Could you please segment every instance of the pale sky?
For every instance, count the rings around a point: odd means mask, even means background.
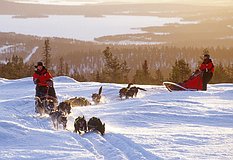
[[[135,3],[175,3],[186,4],[205,5],[224,6],[233,5],[233,0],[8,0],[10,1],[14,1],[28,3],[32,2],[33,3],[52,4],[58,4],[62,5],[63,4],[68,5],[72,5],[89,4],[105,2],[121,2],[128,3],[126,2]]]

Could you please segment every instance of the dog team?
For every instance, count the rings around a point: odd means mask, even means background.
[[[72,107],[83,106],[87,106],[92,104],[85,98],[83,97],[77,97],[66,100],[58,105],[56,99],[55,101],[53,97],[49,96],[40,97],[36,96],[35,99],[35,108],[36,112],[40,114],[41,117],[43,115],[48,113],[51,118],[54,128],[58,130],[59,126],[59,125],[63,125],[63,129],[66,129],[68,115],[71,113],[71,109]],[[85,133],[89,131],[94,131],[99,132],[102,136],[105,132],[105,124],[103,124],[99,118],[95,117],[90,118],[88,122],[86,121],[84,116],[80,116],[75,119],[74,124],[74,132],[77,133],[77,131],[80,135],[82,130]],[[130,97],[136,97],[139,90],[147,91],[145,89],[138,87],[130,87],[134,84],[130,83],[126,88],[121,88],[119,91],[119,95],[122,100],[124,96],[126,100]],[[99,89],[98,93],[93,93],[92,96],[92,100],[96,105],[100,103],[101,102],[102,94],[102,85]]]

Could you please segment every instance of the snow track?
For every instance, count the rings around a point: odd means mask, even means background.
[[[39,47],[37,46],[35,47],[34,47],[29,55],[24,59],[24,63],[25,63],[29,62],[31,58],[33,55],[33,53],[34,55]]]
[[[122,152],[120,150],[113,146],[100,135],[92,133],[88,133],[84,135],[80,137],[78,137],[78,141],[91,153],[94,154],[96,159],[126,159],[126,158]]]
[[[80,97],[85,97],[91,101],[91,94],[97,92],[100,86],[103,86],[103,92],[104,100],[98,105],[72,108],[72,113],[68,116],[67,130],[55,130],[49,117],[48,116],[40,117],[34,113],[34,85],[31,78],[12,80],[0,79],[0,99],[0,159],[42,159],[97,160],[101,159],[112,160],[146,160],[169,159],[223,159],[230,160],[233,156],[233,102],[232,98],[233,94],[233,84],[226,84],[210,85],[208,92],[175,92],[169,93],[163,86],[139,86],[148,90],[146,92],[140,91],[138,97],[133,99],[121,100],[118,97],[118,90],[126,85],[110,84],[103,84],[91,82],[77,82],[68,77],[57,77],[55,80],[55,87],[60,102],[75,96]],[[94,116],[99,117],[106,125],[106,134],[103,136],[97,133],[91,132],[81,135],[72,132],[74,131],[73,123],[75,118],[84,114],[87,121]]]

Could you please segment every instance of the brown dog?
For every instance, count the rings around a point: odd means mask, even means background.
[[[71,99],[64,101],[70,103],[71,107],[82,106],[87,106],[92,104],[85,98],[83,97],[79,97],[77,98],[76,96],[75,98],[71,98]]]
[[[125,88],[121,88],[119,91],[119,95],[122,100],[122,96],[123,98],[125,96],[126,98],[126,94],[129,89],[132,84],[133,86],[133,83],[129,83],[127,87]]]
[[[102,85],[99,89],[99,92],[97,93],[92,94],[92,99],[96,105],[97,104],[100,103],[102,90]]]
[[[138,87],[134,87],[136,86],[132,87],[126,92],[126,99],[130,98],[128,97],[132,97],[132,98],[137,96],[138,91],[140,90],[147,91],[145,89]]]

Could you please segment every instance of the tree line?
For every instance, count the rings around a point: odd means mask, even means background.
[[[186,60],[181,57],[180,59],[174,60],[174,65],[172,66],[168,77],[165,78],[164,74],[162,71],[162,67],[158,67],[157,69],[151,69],[149,63],[147,59],[141,60],[143,62],[139,66],[135,71],[135,72],[131,77],[129,74],[132,69],[129,66],[127,61],[122,59],[117,56],[113,54],[110,47],[106,47],[102,52],[102,56],[99,57],[103,63],[103,67],[99,69],[95,69],[95,72],[88,75],[85,75],[79,72],[78,66],[70,65],[66,62],[62,56],[59,58],[59,62],[57,66],[52,63],[51,50],[52,50],[48,39],[44,40],[44,45],[42,54],[42,59],[45,65],[51,73],[55,76],[69,76],[79,81],[91,81],[113,83],[127,83],[132,82],[136,84],[157,84],[161,85],[163,81],[182,82],[188,79],[192,72],[190,65]],[[28,77],[32,75],[34,71],[34,64],[24,63],[22,58],[16,55],[12,55],[11,59],[8,59],[6,64],[0,64],[0,77],[10,79],[15,79],[19,78]],[[233,83],[233,63],[225,66],[221,63],[217,63],[219,64],[215,64],[215,71],[211,83],[226,83],[228,82]],[[199,63],[196,67],[197,69],[202,59],[200,59]]]
[[[176,60],[183,59],[189,64],[191,69],[194,70],[199,61],[199,57],[202,53],[204,47],[198,47],[190,46],[178,47],[170,45],[113,45],[109,44],[112,54],[121,61],[126,61],[128,66],[130,69],[129,78],[132,79],[136,71],[141,69],[142,65],[146,59],[152,76],[155,76],[155,70],[159,69],[165,78],[168,78],[172,67]],[[87,79],[91,79],[92,74],[95,72],[101,72],[101,70],[105,65],[102,51],[106,48],[106,44],[102,44],[90,42],[85,42],[71,39],[55,38],[49,38],[50,46],[52,49],[50,53],[52,61],[52,67],[54,70],[58,70],[60,63],[60,58],[63,57],[65,63],[68,63],[71,73],[78,72]],[[6,50],[2,50],[0,57],[1,60],[5,60],[5,58],[11,59],[14,54],[25,58],[31,53],[33,48],[37,46],[36,53],[31,56],[30,61],[32,64],[42,60],[41,52],[43,52],[44,42],[46,38],[9,33],[0,33],[0,44],[7,46],[11,46]],[[224,68],[231,64],[233,60],[232,54],[233,52],[233,47],[204,46],[207,47],[215,64],[223,63],[222,64]]]

